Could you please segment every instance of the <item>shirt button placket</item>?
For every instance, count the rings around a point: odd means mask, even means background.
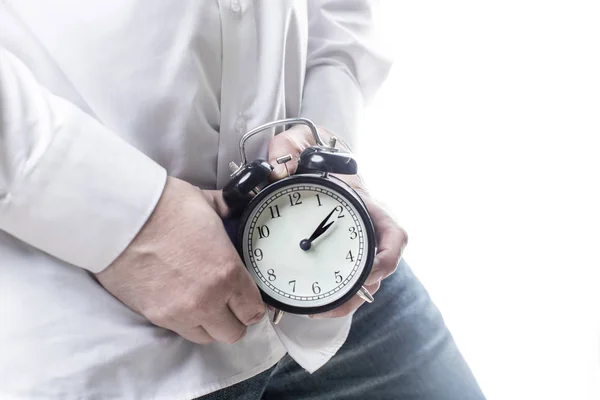
[[[248,73],[244,60],[254,60],[255,46],[255,22],[253,18],[253,2],[249,0],[219,0],[222,29],[222,72],[221,95],[221,134],[217,159],[217,188],[223,187],[229,182],[230,176],[229,162],[234,161],[239,162],[239,141],[245,132],[248,124],[247,119],[245,94],[238,92],[246,85],[244,81]]]

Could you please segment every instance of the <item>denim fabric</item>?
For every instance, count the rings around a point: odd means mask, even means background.
[[[401,261],[396,272],[382,283],[381,289],[375,294],[375,302],[361,307],[354,316],[351,331],[346,342],[335,356],[324,366],[313,374],[308,374],[287,355],[276,366],[248,380],[199,398],[205,400],[237,399],[242,400],[327,400],[331,399],[386,400],[482,400],[484,396],[459,351],[440,314],[422,285],[405,262]]]

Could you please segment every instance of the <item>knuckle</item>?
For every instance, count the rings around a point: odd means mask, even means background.
[[[392,268],[391,267],[387,276],[388,277],[395,273],[397,270],[399,261],[399,259],[398,262],[394,263],[393,267]]]
[[[392,258],[393,257],[388,257],[382,265],[382,266],[381,270],[383,275],[383,278],[385,278],[392,274],[396,269],[400,259],[401,255],[400,256]]]
[[[371,295],[375,295],[379,289],[381,285],[381,281],[380,281],[376,283],[367,287],[367,288],[371,294]]]
[[[287,131],[288,135],[286,135],[292,144],[296,146],[299,150],[303,150],[305,148],[316,144],[316,141],[312,131],[308,126],[300,124],[302,125],[294,125],[291,129]],[[326,133],[321,129],[317,128],[320,136],[327,139]]]
[[[170,315],[164,307],[153,307],[146,310],[142,313],[149,321],[156,325],[164,327],[168,323],[170,319]]]
[[[285,135],[281,138],[286,145],[291,148],[296,150],[300,150],[302,146],[300,146],[300,145],[296,139],[296,136],[289,134]],[[302,130],[302,138],[306,137],[306,133]]]
[[[290,136],[288,132],[283,132],[271,139],[269,146],[269,152],[271,153],[275,152],[279,152],[293,148],[290,140]],[[272,158],[279,156],[279,154],[271,154]]]
[[[403,249],[408,243],[408,235],[407,231],[403,228],[399,226],[398,227],[398,228],[400,232],[402,247]]]
[[[237,331],[232,333],[230,336],[225,339],[225,343],[230,344],[231,344],[235,343],[239,341],[245,336],[246,332],[246,328],[245,326],[241,326]]]
[[[213,287],[218,287],[216,288],[222,289],[223,285],[229,285],[236,276],[238,268],[237,262],[230,260],[226,260],[218,264],[218,265],[213,272],[211,282],[212,280]]]
[[[254,286],[248,287],[239,285],[234,291],[231,296],[242,309],[243,314],[251,318],[257,315],[257,314],[264,313],[265,306],[261,298],[257,288]]]
[[[199,344],[205,345],[210,344],[214,342],[214,339],[208,335],[197,338],[195,341],[198,345]]]
[[[194,296],[190,296],[183,299],[181,299],[174,308],[174,315],[181,316],[186,316],[197,312],[199,308],[199,302]]]
[[[356,179],[354,179],[354,182],[350,182],[352,187],[359,195],[363,201],[367,202],[370,200],[370,196],[368,192],[364,186],[363,185],[361,180],[360,179],[360,175],[356,175]]]
[[[277,144],[279,145],[282,150],[284,149],[289,152],[291,152],[293,157],[295,154],[293,153],[300,153],[303,149],[291,134],[285,134],[280,136],[280,143]]]
[[[159,307],[155,307],[145,313],[146,317],[152,322],[157,325],[163,326],[175,322],[189,321],[203,315],[200,299],[198,297],[191,295],[193,296],[179,296],[167,305]]]
[[[201,327],[197,327],[190,330],[182,330],[184,331],[175,330],[180,336],[194,343],[201,344],[209,344],[214,342],[214,338],[213,338]]]
[[[255,311],[250,311],[243,317],[241,322],[248,326],[249,325],[253,324],[261,320],[265,314],[264,310],[259,310],[261,311],[253,312]]]

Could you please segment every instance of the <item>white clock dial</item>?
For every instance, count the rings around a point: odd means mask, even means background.
[[[243,233],[242,244],[244,260],[255,281],[264,292],[277,301],[296,307],[316,307],[329,304],[341,298],[356,285],[366,264],[368,249],[370,245],[364,222],[354,205],[336,191],[326,186],[315,184],[290,184],[271,193],[257,204],[249,216]],[[312,241],[308,249],[301,248],[300,242],[309,238],[320,227],[326,227],[325,231]]]

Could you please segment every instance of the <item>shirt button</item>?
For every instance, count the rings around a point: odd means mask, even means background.
[[[235,129],[238,134],[242,134],[245,133],[246,129],[246,122],[244,118],[240,115],[239,115],[235,122]]]
[[[239,0],[231,0],[230,3],[230,7],[233,13],[239,13],[241,10],[241,5]]]

